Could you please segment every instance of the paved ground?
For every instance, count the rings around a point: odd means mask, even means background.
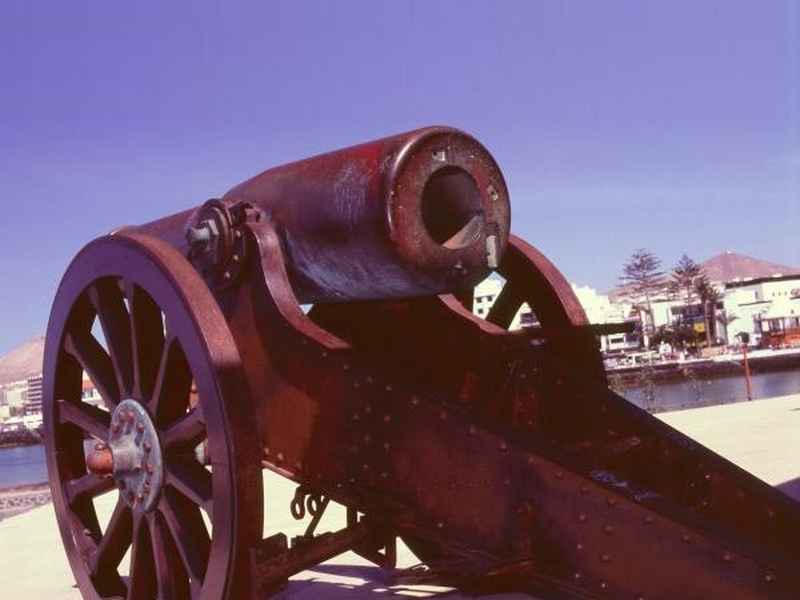
[[[800,499],[800,395],[789,397],[664,414],[660,417],[770,483]],[[16,600],[80,600],[80,594],[74,586],[58,534],[51,504],[0,522],[0,596]],[[390,597],[422,597],[441,590],[424,588],[392,587],[380,571],[352,554],[346,554],[331,562],[300,574],[279,598],[283,600],[307,600],[321,598],[340,600],[375,600]],[[272,478],[267,483],[274,505],[267,506],[267,519],[277,530],[291,527],[291,518],[285,508],[294,490],[281,479]],[[404,549],[401,553],[401,565],[413,565],[414,558]],[[483,597],[489,600],[523,598],[515,593]],[[448,600],[460,600],[468,597],[449,593]]]

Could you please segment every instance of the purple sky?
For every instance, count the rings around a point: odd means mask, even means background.
[[[684,252],[699,262],[728,248],[774,262],[800,266],[800,4],[792,0],[638,2],[604,1],[458,2],[454,1],[216,2],[190,1],[153,2],[30,0],[4,3],[0,11],[0,207],[0,355],[44,331],[54,290],[69,260],[83,244],[119,225],[141,223],[199,204],[268,167],[328,150],[430,124],[449,124],[471,132],[487,146],[503,168],[512,196],[512,229],[539,248],[574,282],[604,291],[616,284],[624,263],[638,246],[652,250],[669,270]]]

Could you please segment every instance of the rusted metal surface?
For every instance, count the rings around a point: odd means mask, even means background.
[[[279,234],[295,296],[303,303],[326,301],[415,296],[470,289],[496,267],[508,239],[510,218],[508,194],[502,174],[488,151],[472,137],[452,128],[430,127],[344,149],[265,171],[227,192],[220,200],[207,203],[204,207],[145,225],[141,228],[170,241],[183,252],[189,252],[186,236],[203,247],[201,267],[233,277],[243,250],[236,251],[233,225],[249,218],[242,214],[246,206],[252,218],[272,224]],[[210,262],[202,239],[210,234],[215,239]]]
[[[788,599],[800,595],[800,511],[799,504],[609,391],[592,327],[563,275],[540,252],[508,231],[508,204],[501,173],[483,147],[461,132],[432,127],[270,170],[198,208],[93,242],[76,257],[59,289],[49,325],[44,377],[49,467],[64,543],[85,598],[167,598],[215,600],[268,597],[299,571],[349,549],[391,569],[399,536],[427,566],[402,575],[476,591],[517,590],[552,599]],[[262,465],[298,483],[298,492],[288,511],[311,520],[304,534],[290,540],[280,532],[263,533],[259,470]],[[485,320],[471,314],[471,288],[492,270],[506,282]],[[318,532],[319,519],[331,500],[347,507],[347,525],[336,532]],[[94,500],[107,492],[119,497],[107,526],[96,518]],[[105,404],[96,409],[81,398],[80,374],[90,377]],[[536,326],[511,332],[509,324],[524,305],[536,314]],[[121,557],[131,549],[130,573],[122,573]],[[83,449],[86,436],[103,444]]]

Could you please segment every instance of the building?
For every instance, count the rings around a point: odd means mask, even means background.
[[[42,415],[42,401],[43,397],[42,390],[42,375],[38,374],[27,379],[27,393],[24,405],[24,415]]]

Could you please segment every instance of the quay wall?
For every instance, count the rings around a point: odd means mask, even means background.
[[[0,520],[26,511],[51,502],[51,496],[48,484],[40,484],[40,485],[12,488],[0,489]]]

